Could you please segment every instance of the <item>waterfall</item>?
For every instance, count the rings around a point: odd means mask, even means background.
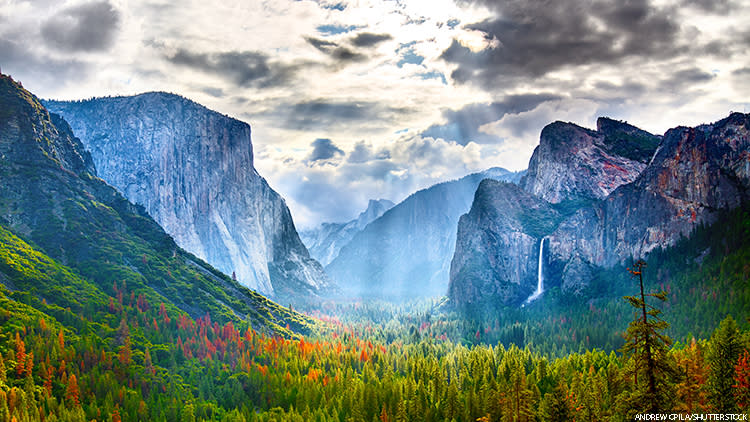
[[[533,301],[539,297],[544,292],[543,281],[543,261],[544,243],[545,237],[543,237],[540,242],[539,249],[538,265],[537,276],[537,287],[535,291],[525,300],[524,305],[529,303]]]

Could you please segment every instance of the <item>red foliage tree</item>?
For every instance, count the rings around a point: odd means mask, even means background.
[[[744,350],[743,354],[739,357],[737,365],[735,367],[735,377],[734,375],[735,384],[733,385],[735,398],[737,399],[737,403],[740,408],[744,410],[750,408],[750,353],[748,350]]]
[[[16,366],[16,371],[17,377],[21,378],[25,371],[26,356],[25,347],[25,343],[21,338],[18,332],[16,333],[15,344]]]
[[[65,395],[66,399],[70,401],[75,407],[79,407],[79,399],[80,393],[79,388],[75,374],[71,374],[68,379]]]

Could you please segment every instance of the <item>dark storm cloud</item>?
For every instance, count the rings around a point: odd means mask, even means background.
[[[313,162],[323,160],[328,160],[338,155],[344,155],[344,151],[337,147],[330,139],[323,138],[319,138],[310,143],[313,149],[309,157],[309,161]]]
[[[198,53],[183,49],[178,49],[174,54],[166,55],[167,60],[174,64],[192,68],[208,73],[216,74],[225,78],[240,86],[262,88],[283,85],[290,81],[300,66],[273,62],[264,53],[248,51],[239,52],[235,51],[219,53]]]
[[[676,71],[670,75],[660,83],[661,89],[668,92],[682,91],[696,87],[702,83],[707,82],[715,78],[716,75],[701,70],[697,68],[689,68]]]
[[[338,62],[344,63],[349,62],[358,62],[366,60],[368,57],[345,46],[341,46],[337,43],[313,37],[305,37],[305,40],[311,45],[320,51],[334,59]]]
[[[514,0],[502,1],[478,0],[470,3],[477,3],[487,6],[496,12],[496,18],[465,26],[466,28],[483,32],[488,41],[497,40],[497,46],[475,53],[455,40],[441,56],[445,61],[459,65],[451,76],[459,83],[473,82],[490,88],[512,77],[536,77],[569,65],[581,65],[605,63],[616,63],[625,58],[635,56],[669,58],[684,50],[677,41],[679,27],[671,10],[654,7],[646,0],[635,0],[623,2],[611,0],[595,0],[583,3],[571,0],[552,1],[544,0]]]
[[[376,102],[356,101],[332,101],[321,99],[317,99],[289,105],[285,104],[277,106],[270,115],[286,116],[285,127],[290,129],[303,130],[315,128],[335,126],[344,126],[354,123],[388,122],[396,116],[412,112],[406,108],[393,107]]]
[[[443,139],[465,145],[472,141],[479,143],[497,143],[500,139],[495,136],[480,132],[479,127],[483,125],[500,119],[507,114],[521,113],[532,110],[541,104],[547,101],[559,100],[561,97],[551,94],[525,94],[509,96],[501,101],[485,104],[476,103],[468,105],[458,110],[449,110],[443,111],[443,116],[447,123],[440,125],[433,125],[423,132],[421,136]]]
[[[66,8],[51,17],[42,25],[41,34],[45,42],[48,46],[71,52],[88,51],[99,51],[106,50],[112,45],[119,25],[120,14],[108,1],[99,1]]]
[[[378,34],[366,32],[362,32],[353,37],[351,41],[354,46],[361,47],[371,47],[384,41],[391,40],[392,36],[388,34]]]
[[[730,0],[684,0],[683,5],[687,7],[693,7],[700,10],[700,11],[712,13],[720,15],[727,15],[737,7],[738,7],[734,1]]]
[[[220,98],[225,96],[225,92],[220,88],[214,87],[200,87],[199,90],[213,97]]]
[[[4,73],[11,75],[22,73],[30,77],[30,82],[60,85],[61,81],[68,82],[74,82],[82,80],[89,75],[89,65],[74,58],[62,59],[42,56],[31,50],[25,45],[0,37],[0,64]]]
[[[313,37],[305,37],[305,40],[314,47],[320,51],[326,53],[332,49],[338,47],[338,44],[333,42]]]

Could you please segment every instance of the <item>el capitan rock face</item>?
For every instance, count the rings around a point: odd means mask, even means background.
[[[118,189],[131,201],[143,205],[151,216],[184,248],[228,274],[235,273],[240,283],[277,298],[317,293],[330,287],[328,279],[319,263],[312,259],[297,235],[290,213],[284,201],[254,169],[250,125],[215,112],[179,96],[163,93],[148,93],[130,97],[104,98],[74,102],[46,101],[48,108],[62,114],[90,152],[100,177]]]
[[[571,123],[555,122],[542,129],[539,146],[535,149],[530,161],[527,175],[520,181],[520,186],[527,191],[552,203],[559,203],[566,200],[603,199],[619,186],[633,181],[645,167],[660,141],[659,137],[650,134],[625,123],[605,118],[598,118],[597,131],[586,129]]]
[[[3,233],[2,249],[6,252],[0,271],[0,283],[11,289],[29,289],[24,294],[76,317],[66,319],[78,330],[82,310],[99,312],[105,298],[119,286],[139,295],[138,303],[144,296],[153,303],[168,303],[196,318],[210,314],[221,320],[245,320],[254,328],[268,334],[288,334],[292,330],[308,333],[310,320],[238,284],[203,261],[179,248],[174,241],[142,208],[128,201],[116,190],[98,177],[90,156],[64,119],[46,110],[36,97],[6,75],[0,74],[0,212],[0,229]],[[30,276],[41,269],[45,277]],[[14,284],[13,280],[22,282],[27,288]],[[56,284],[64,280],[72,285]]]
[[[553,277],[546,282],[559,285],[565,294],[578,294],[591,280],[597,268],[607,268],[621,264],[631,257],[644,257],[655,248],[673,245],[681,236],[687,236],[699,223],[713,223],[718,210],[734,208],[750,200],[750,146],[748,139],[750,115],[735,113],[714,124],[690,128],[680,127],[666,132],[655,152],[651,153],[655,137],[629,125],[607,119],[599,119],[598,131],[590,131],[571,124],[554,123],[545,128],[521,186],[539,201],[549,203],[559,216],[531,237],[529,230],[516,223],[518,211],[512,204],[521,200],[519,194],[503,186],[488,184],[481,186],[485,192],[477,192],[471,212],[461,218],[451,277],[450,299],[456,304],[466,305],[479,296],[494,304],[515,303],[534,287],[535,277],[529,277],[530,262],[539,256],[529,240],[548,238],[542,263]],[[524,268],[527,276],[518,277],[516,268]],[[613,170],[614,166],[628,171]]]

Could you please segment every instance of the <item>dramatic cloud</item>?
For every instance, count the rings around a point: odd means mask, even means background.
[[[348,157],[348,162],[353,163],[365,163],[369,161],[390,159],[391,157],[390,151],[384,148],[382,148],[376,151],[371,144],[364,141],[359,141],[354,146]]]
[[[380,43],[384,41],[391,40],[392,36],[388,34],[376,34],[367,32],[363,32],[356,35],[352,40],[352,44],[358,47],[370,47]]]
[[[452,73],[453,80],[461,83],[476,82],[488,88],[509,77],[529,77],[540,76],[567,66],[578,66],[597,63],[612,64],[630,56],[668,58],[685,50],[686,46],[677,38],[678,27],[669,8],[661,8],[651,5],[648,0],[635,0],[627,2],[596,0],[583,4],[574,1],[518,0],[500,1],[480,0],[475,2],[487,6],[496,12],[498,17],[467,26],[471,30],[480,31],[489,40],[497,40],[494,46],[477,52],[455,40],[451,46],[443,52],[442,59],[459,65]]]
[[[412,112],[408,108],[400,107],[393,107],[383,103],[370,101],[355,101],[315,99],[290,105],[284,104],[277,107],[270,113],[275,116],[285,116],[285,125],[296,130],[304,130],[323,127],[328,128],[339,126],[344,126],[359,122],[371,125],[382,125],[384,120],[391,119],[396,115]]]
[[[343,63],[352,62],[360,62],[366,60],[367,56],[357,52],[349,48],[330,41],[325,40],[312,37],[305,37],[307,42],[321,52],[322,52],[339,62]]]
[[[96,51],[106,50],[111,47],[118,28],[120,14],[107,0],[79,5],[64,9],[51,17],[42,25],[41,32],[44,41],[50,45],[63,50],[73,52]]]
[[[694,67],[691,68],[679,70],[670,75],[660,83],[662,89],[668,91],[674,91],[694,88],[699,86],[704,83],[710,81],[717,76]]]
[[[58,59],[44,56],[35,51],[27,49],[24,45],[12,40],[5,39],[0,35],[0,64],[4,73],[9,73],[18,78],[29,87],[45,84],[54,85],[60,85],[61,81],[72,82],[87,78],[89,74],[89,65],[75,58]],[[24,71],[16,73],[13,69]]]
[[[730,13],[738,7],[742,7],[731,0],[684,0],[683,5],[689,7],[694,7],[704,12],[714,13],[722,15]]]
[[[510,96],[501,101],[488,104],[470,104],[459,110],[447,110],[443,112],[443,116],[447,123],[440,125],[433,125],[423,132],[423,136],[443,139],[465,145],[470,142],[485,143],[496,143],[500,141],[497,136],[482,132],[478,129],[484,124],[498,120],[507,114],[516,114],[534,109],[543,102],[560,99],[559,95],[547,94],[523,94]]]
[[[399,202],[415,191],[443,181],[459,178],[478,169],[485,169],[498,164],[491,155],[483,157],[482,147],[472,143],[464,146],[442,140],[412,135],[405,135],[377,148],[365,141],[358,142],[350,149],[342,149],[326,139],[318,139],[313,144],[313,153],[300,160],[265,148],[259,155],[270,154],[274,159],[265,158],[264,162],[272,165],[266,172],[275,174],[279,190],[287,192],[286,199],[292,208],[297,227],[308,228],[322,221],[345,221],[355,216],[365,208],[369,200],[375,197],[370,193],[376,191],[382,196]],[[335,165],[323,165],[317,162],[310,166],[309,160],[316,152],[320,152],[321,161],[340,159]],[[302,178],[299,173],[301,165],[306,169]]]
[[[311,143],[313,149],[309,157],[309,162],[314,162],[324,160],[328,160],[337,156],[338,155],[344,155],[344,151],[337,147],[330,139],[319,138]]]
[[[176,65],[185,66],[208,73],[216,74],[226,78],[239,86],[246,87],[257,87],[261,88],[282,85],[289,82],[299,67],[298,65],[289,65],[272,62],[266,54],[252,51],[213,53],[197,53],[182,49],[178,49],[175,53],[167,56],[168,61]]]
[[[280,0],[255,3],[151,0],[0,0],[0,67],[42,98],[70,99],[160,91],[174,92],[252,125],[256,168],[287,201],[298,225],[308,226],[324,221],[343,221],[356,216],[371,198],[403,199],[415,189],[497,165],[516,171],[525,168],[543,126],[555,120],[567,120],[590,127],[599,115],[625,120],[657,134],[677,125],[693,125],[715,121],[734,111],[750,110],[750,11],[745,0],[425,0],[404,1],[358,0]]]

